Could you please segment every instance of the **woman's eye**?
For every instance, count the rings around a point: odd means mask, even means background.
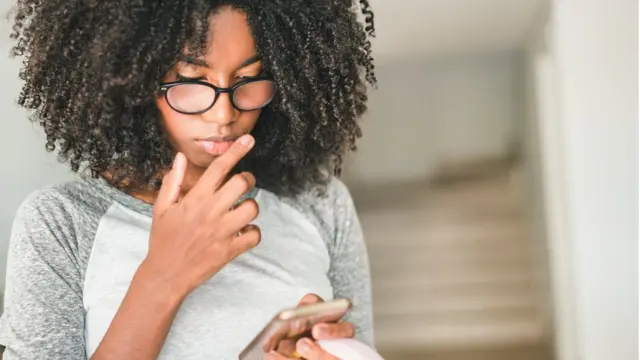
[[[235,82],[241,82],[241,81],[253,79],[259,76],[260,76],[260,74],[257,74],[253,75],[249,75],[237,76],[235,80],[237,81]]]
[[[257,71],[246,72],[245,74],[239,75],[236,76],[236,80],[240,81],[248,79],[251,79],[262,75],[264,71],[260,70],[255,70]]]
[[[180,74],[176,74],[176,79],[179,81],[199,81],[204,79],[205,78],[201,76],[199,77],[190,77],[184,76]]]

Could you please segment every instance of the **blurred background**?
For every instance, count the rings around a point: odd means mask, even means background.
[[[370,93],[370,109],[363,120],[364,136],[355,155],[348,158],[343,177],[353,194],[367,238],[372,268],[377,346],[388,360],[629,360],[638,359],[637,218],[638,176],[638,2],[633,0],[371,0],[378,34],[373,44],[379,87]],[[8,235],[16,207],[29,192],[44,185],[70,178],[66,168],[45,152],[41,134],[14,103],[20,87],[17,61],[0,57],[2,119],[0,133],[4,133],[0,215],[0,279],[4,279]],[[3,18],[0,31],[0,55],[9,53],[9,23]],[[8,10],[14,1],[2,0],[2,10]]]
[[[372,266],[377,344],[388,359],[505,360],[624,360],[638,359],[637,235],[638,1],[488,0],[372,0],[378,33],[374,46],[380,88],[370,94],[370,111],[363,120],[364,135],[358,152],[350,158],[344,179],[352,190],[367,238]]]

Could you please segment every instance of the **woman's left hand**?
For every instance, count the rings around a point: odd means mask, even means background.
[[[302,338],[296,342],[295,350],[298,355],[307,360],[341,360],[325,351],[314,341],[308,338]],[[266,354],[266,359],[271,360],[295,360],[300,358],[286,356],[274,351],[270,353]]]
[[[344,338],[353,338],[355,334],[355,330],[352,323],[340,321],[339,322],[325,323],[319,323],[313,326],[311,336],[316,340],[324,340]],[[325,302],[322,298],[315,294],[306,294],[301,300],[298,305],[298,307],[315,303]]]
[[[281,341],[277,348],[277,352],[273,352],[266,358],[276,360],[282,360],[296,358],[292,354],[296,353],[308,360],[333,360],[337,358],[325,352],[314,340],[324,340],[354,337],[355,331],[354,327],[352,323],[339,321],[341,322],[323,323],[319,323],[313,326],[311,333],[311,338],[305,337],[298,340],[289,339]],[[306,294],[297,305],[302,306],[325,301],[322,298],[315,294]]]

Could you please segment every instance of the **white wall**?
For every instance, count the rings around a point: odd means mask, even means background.
[[[578,345],[580,360],[599,360],[603,359],[632,360],[638,359],[638,257],[637,208],[638,192],[637,147],[638,125],[638,2],[633,0],[585,0],[580,2],[556,1],[553,6],[554,46],[561,83],[561,116],[565,146],[566,188],[568,236],[571,240],[571,250],[575,283]]]
[[[638,358],[638,264],[637,201],[638,197],[637,156],[638,114],[638,48],[637,25],[638,3],[632,0],[617,0],[613,1],[587,0],[580,2],[557,0],[551,4],[551,20],[547,27],[548,50],[532,58],[538,94],[539,144],[545,200],[549,255],[554,293],[557,353],[559,360],[634,360]]]
[[[363,119],[364,138],[359,142],[358,154],[349,162],[350,168],[345,171],[345,176],[348,180],[370,183],[427,178],[434,167],[449,162],[504,155],[509,149],[518,116],[516,53],[504,52],[449,58],[422,60],[400,60],[379,64],[376,68],[380,88],[370,92],[369,111]]]
[[[534,27],[527,45],[526,68],[525,72],[527,96],[526,117],[526,130],[524,134],[524,157],[527,174],[531,224],[534,250],[536,257],[542,297],[541,302],[544,306],[540,315],[548,328],[547,333],[553,336],[557,359],[576,359],[577,354],[575,329],[574,296],[569,239],[566,234],[564,159],[562,159],[564,144],[562,125],[559,119],[559,103],[558,74],[550,46],[552,33],[548,23],[548,10],[541,14],[539,23]]]
[[[2,189],[2,202],[0,209],[0,289],[4,288],[6,264],[6,254],[12,221],[16,210],[20,203],[30,192],[47,184],[60,181],[71,177],[66,167],[57,163],[54,155],[46,153],[44,146],[45,142],[44,136],[37,126],[30,123],[27,118],[27,113],[17,106],[16,101],[22,84],[18,78],[19,60],[9,59],[8,54],[13,43],[9,40],[10,27],[5,17],[0,17],[0,82],[2,86],[0,90],[0,107],[2,111],[2,121],[0,121],[0,133],[2,137],[0,144],[0,152],[3,156],[2,165],[2,177],[0,177],[0,189]],[[5,14],[8,9],[8,5],[0,7],[0,14]]]

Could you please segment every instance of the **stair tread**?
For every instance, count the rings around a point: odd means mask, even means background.
[[[531,292],[523,293],[499,294],[490,293],[480,294],[474,296],[457,297],[453,296],[436,296],[438,295],[408,298],[407,296],[389,296],[385,294],[374,293],[373,300],[376,306],[373,312],[379,316],[387,316],[407,314],[421,314],[437,312],[484,311],[499,310],[508,308],[527,309],[531,309],[536,307],[536,300]]]
[[[399,277],[392,272],[376,274],[373,282],[378,289],[384,289],[390,291],[396,291],[410,287],[421,288],[444,286],[461,286],[477,284],[483,284],[487,285],[499,283],[510,283],[531,282],[535,277],[532,269],[521,268],[506,272],[499,269],[487,269],[486,271],[464,272],[454,272],[454,271],[432,274],[421,274],[409,273],[408,276]]]
[[[523,199],[513,186],[511,177],[504,175],[492,179],[434,186],[423,185],[388,187],[359,192],[355,199],[369,254],[373,287],[374,317],[377,345],[402,348],[446,345],[504,343],[538,340],[544,336],[544,326],[539,303],[538,273],[535,268],[536,262],[527,215],[523,206]]]
[[[400,324],[392,324],[376,323],[375,334],[377,348],[395,349],[430,348],[476,344],[480,345],[522,343],[533,343],[542,341],[545,336],[543,328],[539,323],[528,321],[488,324],[468,324],[461,326],[443,324],[429,327]]]

